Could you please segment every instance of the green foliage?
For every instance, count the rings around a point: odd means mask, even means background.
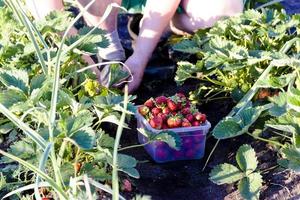
[[[161,141],[166,143],[172,148],[178,150],[180,149],[182,144],[181,137],[176,133],[172,131],[162,131],[158,133],[153,133],[148,131],[144,129],[138,129],[138,131],[146,137],[148,138],[148,141],[149,143],[157,141]]]
[[[21,1],[7,1],[8,6],[0,7],[0,28],[4,30],[0,34],[0,136],[5,136],[5,142],[13,143],[7,148],[8,153],[1,151],[1,162],[5,167],[0,169],[0,181],[1,193],[13,190],[8,196],[18,193],[30,193],[38,182],[42,185],[46,184],[50,191],[61,199],[78,199],[88,194],[88,190],[76,193],[79,182],[83,181],[95,188],[101,188],[105,191],[110,191],[99,182],[105,182],[112,179],[112,168],[111,164],[114,159],[112,153],[115,147],[116,140],[103,129],[103,122],[116,124],[120,127],[128,127],[125,122],[120,124],[121,114],[128,116],[134,113],[123,107],[128,104],[129,109],[133,109],[133,95],[126,102],[118,89],[106,88],[98,83],[96,75],[86,68],[86,64],[82,57],[87,54],[92,55],[97,53],[99,47],[104,48],[109,44],[104,31],[96,29],[90,34],[91,28],[87,27],[82,28],[76,36],[70,37],[63,41],[61,33],[67,30],[75,18],[68,12],[52,12],[44,20],[36,21],[25,15]],[[135,168],[137,161],[132,157],[119,154],[117,162],[117,170],[125,173],[138,179],[139,173]],[[114,85],[126,77],[124,72],[120,73],[120,65],[112,66],[111,81]],[[58,71],[57,65],[61,68],[60,73],[54,73]],[[39,196],[37,191],[34,196]],[[57,48],[64,42],[61,48]],[[61,63],[55,63],[58,59]]]
[[[230,184],[235,182],[239,180],[244,176],[242,172],[236,167],[230,164],[226,163],[222,164],[221,164],[214,167],[213,169],[210,173],[210,180],[216,184],[220,185],[223,184]]]
[[[285,147],[282,150],[283,157],[286,162],[287,163],[285,167],[289,168],[298,173],[299,171],[300,173],[300,148],[295,147],[295,146],[290,145]]]
[[[189,61],[179,61],[175,79],[178,84],[182,84],[189,79],[194,79],[199,80],[198,92],[193,92],[199,101],[203,101],[210,100],[217,96],[230,94],[234,91],[242,91],[242,94],[247,92],[270,63],[276,64],[272,61],[282,60],[291,61],[291,57],[298,53],[300,49],[297,45],[288,48],[289,41],[299,36],[299,29],[300,19],[299,15],[289,16],[283,11],[267,9],[260,12],[255,10],[247,10],[241,15],[218,21],[212,28],[200,30],[189,38],[184,37],[177,43],[173,45],[173,50],[185,53],[188,57],[187,60],[194,60],[194,62]],[[286,86],[292,77],[288,69],[278,69],[276,68],[263,80],[259,83],[260,87],[273,88],[281,88]],[[281,68],[290,65],[286,63],[276,67]],[[289,50],[283,53],[284,50],[286,46]]]
[[[225,139],[235,137],[243,134],[247,132],[251,125],[256,121],[263,111],[267,110],[269,106],[265,105],[266,106],[248,107],[246,108],[237,113],[234,117],[227,117],[218,123],[213,130],[213,135],[218,139]]]
[[[238,185],[238,189],[241,195],[245,199],[250,200],[259,199],[260,190],[262,186],[262,181],[263,183],[262,177],[259,172],[255,172],[258,162],[254,150],[251,146],[247,145],[242,145],[238,150],[236,156],[236,160],[238,164],[239,168],[238,168],[233,165],[226,163],[215,166],[210,173],[210,180],[216,184],[220,185],[225,184],[231,184],[239,181]]]

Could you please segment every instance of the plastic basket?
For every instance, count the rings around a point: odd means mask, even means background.
[[[170,147],[167,143],[160,141],[156,141],[151,143],[144,146],[145,149],[155,162],[162,163],[171,161],[184,160],[199,159],[204,156],[206,139],[206,135],[209,131],[211,125],[209,121],[207,121],[199,126],[187,127],[176,128],[170,129],[163,129],[166,130],[172,131],[178,134],[181,139],[182,143],[180,150],[176,150]],[[137,119],[137,127],[142,128],[153,134],[157,134],[164,130],[159,130],[152,128],[146,119],[137,111],[135,115]],[[138,132],[138,139],[141,144],[144,144],[148,142],[148,138],[142,134]]]

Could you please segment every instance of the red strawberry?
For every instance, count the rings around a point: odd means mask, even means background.
[[[167,105],[170,110],[173,111],[177,110],[177,105],[173,100],[169,99],[167,101]]]
[[[141,115],[146,116],[149,112],[149,108],[147,106],[141,105],[143,106],[138,107],[138,110]]]
[[[162,110],[160,108],[154,107],[153,109],[152,107],[151,113],[154,115],[159,115],[157,114],[161,113]]]
[[[189,123],[189,119],[188,121],[185,117],[182,121],[182,125],[180,126],[185,127],[191,127],[192,126],[190,122]]]
[[[149,99],[143,104],[149,108],[153,108],[154,106],[154,102],[153,98],[151,98]]]
[[[161,129],[162,127],[163,121],[161,117],[155,116],[151,119],[150,118],[149,124],[150,122],[151,127],[155,129]]]
[[[193,121],[192,124],[192,126],[200,126],[200,122],[198,121]]]
[[[177,109],[180,110],[183,108],[182,102],[178,102],[176,105]]]
[[[201,119],[200,120],[203,124],[205,122],[207,118],[205,114],[201,114]]]
[[[163,113],[167,115],[170,113],[170,109],[167,107],[166,107],[162,109],[162,113]]]
[[[186,107],[182,109],[181,112],[183,115],[186,115],[191,113],[190,108]]]
[[[188,114],[185,116],[188,121],[192,123],[194,120],[194,116],[192,114]]]
[[[160,97],[156,97],[155,100],[156,104],[161,105],[162,104],[166,104],[167,102],[167,97],[163,96],[158,96]]]
[[[167,124],[163,123],[162,128],[163,129],[168,129],[169,128]]]
[[[170,128],[173,128],[180,127],[182,122],[181,118],[178,116],[172,116],[168,118],[167,123]]]
[[[200,121],[202,116],[203,115],[199,112],[196,112],[194,115],[195,119],[198,121]]]
[[[128,179],[124,179],[123,182],[123,187],[124,191],[129,192],[133,191],[132,190],[132,185],[131,183]]]
[[[162,119],[164,123],[167,119],[167,115],[163,113],[158,113],[157,116],[162,118]]]
[[[182,93],[176,93],[175,95],[181,98],[186,98],[186,96]]]

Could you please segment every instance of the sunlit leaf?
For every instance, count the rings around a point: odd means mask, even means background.
[[[262,186],[262,181],[263,183],[262,176],[258,173],[253,173],[243,178],[239,183],[238,188],[241,195],[244,199],[249,200],[258,200],[260,195],[260,190]]]
[[[230,164],[224,163],[226,164],[221,164],[214,167],[210,173],[209,176],[210,177],[209,179],[216,184],[220,185],[224,184],[228,184],[233,183],[239,180],[244,177],[244,174],[236,167]]]
[[[255,170],[256,170],[258,163],[254,149],[249,145],[242,145],[238,150],[236,156],[236,160],[239,166],[242,171],[246,172],[246,174],[250,174],[251,173]]]

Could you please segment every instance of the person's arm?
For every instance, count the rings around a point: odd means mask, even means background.
[[[179,6],[180,0],[165,0],[161,1],[153,0],[147,0],[147,1],[139,35],[136,41],[136,44],[133,55],[129,57],[125,64],[129,67],[133,75],[133,81],[129,83],[129,92],[132,92],[138,88],[142,79],[145,67],[153,52],[163,32],[169,23],[173,16],[176,11],[177,7]]]

